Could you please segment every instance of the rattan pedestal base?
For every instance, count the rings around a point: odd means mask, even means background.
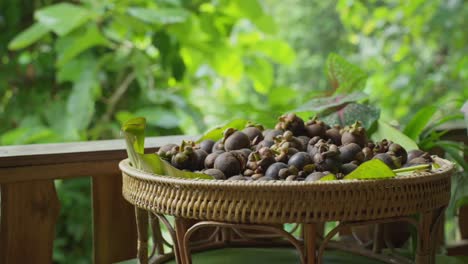
[[[383,247],[392,248],[388,240],[383,243],[374,243],[371,250],[354,243],[350,244],[331,240],[340,231],[351,226],[375,224],[374,241],[381,241],[380,225],[385,223],[395,221],[404,221],[414,226],[418,234],[415,263],[434,264],[437,235],[441,226],[441,219],[450,198],[450,178],[453,167],[452,163],[442,159],[433,157],[440,168],[432,172],[423,172],[409,176],[403,176],[388,180],[312,182],[286,182],[282,181],[262,182],[199,180],[189,180],[155,175],[137,170],[129,165],[127,160],[120,162],[120,168],[123,173],[123,195],[130,203],[135,204],[139,239],[138,244],[138,257],[141,263],[161,263],[170,258],[175,258],[178,264],[191,264],[191,252],[231,246],[251,246],[255,247],[292,246],[297,249],[302,263],[313,264],[322,262],[322,257],[326,248],[336,248],[378,259],[386,263],[411,263],[413,262],[397,255],[381,253]],[[152,227],[154,247],[148,258],[148,224]],[[284,223],[296,223],[301,232],[297,236],[294,230],[284,231]],[[339,224],[324,236],[323,225],[330,220]],[[161,223],[166,227],[171,236],[173,243],[168,243],[161,234]],[[171,252],[165,253],[164,244],[172,248]],[[168,220],[167,215],[174,215],[174,223]]]

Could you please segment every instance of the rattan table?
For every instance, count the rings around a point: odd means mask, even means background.
[[[420,172],[385,180],[355,180],[318,182],[282,181],[247,181],[193,180],[154,175],[131,167],[128,160],[124,160],[119,164],[123,177],[123,195],[126,200],[135,205],[138,231],[138,257],[141,263],[160,263],[174,256],[178,263],[191,263],[191,252],[230,246],[278,246],[288,244],[297,248],[302,263],[321,263],[325,248],[330,247],[338,248],[373,257],[388,263],[412,263],[407,259],[397,255],[381,255],[382,245],[375,244],[371,250],[342,244],[331,239],[340,231],[351,226],[376,224],[375,235],[379,234],[379,225],[394,221],[404,221],[413,225],[418,233],[415,263],[422,264],[434,263],[436,234],[441,227],[441,218],[450,199],[452,163],[434,156],[435,162],[441,167],[431,172]],[[161,233],[161,223],[168,229],[173,241],[173,252],[164,252],[164,244],[169,244]],[[154,245],[152,254],[148,259],[148,223],[152,228]],[[285,223],[297,223],[296,227],[301,228],[301,235],[295,237],[293,229],[287,231],[283,228]],[[325,235],[323,233],[323,222],[338,221],[338,225]],[[174,216],[174,225],[169,222],[167,215]]]

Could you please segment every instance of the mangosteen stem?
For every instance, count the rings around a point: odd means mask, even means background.
[[[423,165],[419,165],[408,167],[402,168],[393,170],[393,172],[398,173],[408,172],[413,171],[429,169],[431,165],[432,164],[421,164]]]

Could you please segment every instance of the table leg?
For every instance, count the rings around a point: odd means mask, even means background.
[[[147,264],[148,262],[148,213],[146,210],[139,208],[135,206],[135,210],[137,229],[138,236],[137,251],[137,256],[141,264]]]
[[[435,264],[435,251],[434,234],[433,230],[437,228],[438,222],[437,220],[441,211],[443,212],[443,210],[435,210],[433,211],[425,212],[420,214],[418,230],[417,249],[415,263],[418,264]]]
[[[177,264],[191,264],[191,258],[190,258],[188,253],[189,249],[189,245],[184,244],[184,238],[186,233],[188,229],[188,224],[186,219],[180,217],[176,217],[175,220],[176,241],[178,252],[176,252],[179,256],[179,260],[177,260]]]
[[[306,262],[306,264],[316,264],[316,242],[317,224],[313,223],[308,223],[310,224],[303,224],[303,228],[305,252],[306,258],[305,256]]]

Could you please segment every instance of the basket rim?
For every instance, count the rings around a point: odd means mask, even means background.
[[[346,186],[353,185],[357,183],[370,185],[386,183],[386,184],[399,182],[408,180],[427,179],[451,173],[454,169],[454,163],[448,160],[435,156],[432,156],[434,162],[440,165],[440,168],[430,172],[416,172],[412,174],[398,176],[394,178],[361,180],[357,179],[346,180],[320,181],[307,182],[303,181],[283,181],[279,180],[265,181],[255,181],[235,180],[229,181],[225,180],[205,179],[188,179],[156,174],[140,170],[131,166],[128,158],[119,162],[119,169],[128,176],[151,182],[166,183],[166,184],[186,186],[195,185],[199,187],[218,187],[223,186],[228,188],[233,187],[249,188],[250,187],[257,188],[260,186],[270,187],[287,186],[291,187],[320,186]]]

